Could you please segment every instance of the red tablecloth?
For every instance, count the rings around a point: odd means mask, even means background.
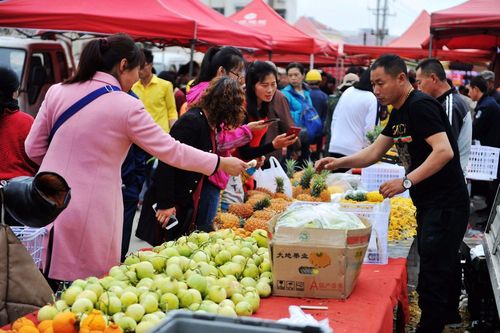
[[[354,290],[347,300],[316,299],[279,297],[272,297],[261,300],[260,308],[254,316],[263,318],[276,320],[282,318],[289,317],[288,309],[289,305],[316,305],[327,306],[329,310],[304,310],[319,320],[328,318],[334,333],[368,333],[372,332],[383,333],[393,333],[393,310],[397,303],[401,303],[405,322],[409,321],[406,263],[406,259],[399,259],[389,259],[388,265],[373,265],[367,264],[363,265]],[[36,322],[36,317],[33,313],[25,316]],[[9,324],[1,329],[9,329]]]
[[[409,321],[406,263],[406,259],[389,259],[388,265],[363,265],[354,290],[347,300],[315,299],[279,297],[272,297],[261,300],[261,305],[255,316],[274,320],[289,317],[288,309],[289,305],[316,305],[327,306],[329,310],[304,310],[319,320],[327,318],[335,333],[368,333],[372,332],[393,333],[393,310],[397,303],[401,303],[405,322]]]

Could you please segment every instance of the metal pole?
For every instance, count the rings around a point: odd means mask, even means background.
[[[375,32],[376,40],[376,45],[378,46],[382,45],[380,43],[380,28],[379,24],[380,6],[380,0],[377,0],[376,15],[376,28]]]
[[[429,58],[432,58],[433,38],[433,33],[430,33],[429,46]]]
[[[387,5],[387,0],[385,0],[384,3],[384,7],[382,11],[383,11],[382,18],[382,25],[380,37],[380,46],[382,46],[385,35],[386,25],[386,16],[388,15],[387,10],[388,12]]]
[[[309,68],[310,70],[314,69],[314,55],[312,52],[310,55],[310,64]]]
[[[193,39],[191,40],[190,55],[189,72],[189,77],[190,81],[192,79],[193,71],[194,53],[195,44],[195,40]]]

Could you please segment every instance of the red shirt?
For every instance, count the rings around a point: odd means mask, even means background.
[[[33,117],[25,113],[18,110],[12,111],[6,109],[4,113],[0,118],[0,180],[5,180],[20,176],[33,176],[36,172],[38,168],[36,164],[29,159],[25,152],[24,143],[34,121]]]

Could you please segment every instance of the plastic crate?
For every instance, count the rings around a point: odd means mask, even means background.
[[[384,163],[379,163],[362,169],[361,174],[361,183],[363,188],[368,191],[377,191],[382,184],[387,181],[398,178],[403,178],[405,175],[405,171],[404,167],[392,164]],[[408,190],[397,196],[408,197],[409,195]]]
[[[186,333],[190,332],[217,333],[293,333],[301,332],[308,333],[326,333],[326,331],[320,327],[312,326],[303,326],[286,324],[264,319],[245,317],[241,317],[235,318],[210,314],[196,313],[180,310],[169,312],[168,316],[154,329],[149,333]]]
[[[39,269],[43,269],[43,253],[45,241],[45,237],[49,236],[46,228],[15,227],[11,227],[12,231],[26,248],[29,253],[32,257],[36,265]]]
[[[365,256],[364,263],[377,264],[388,264],[388,228],[391,209],[390,200],[385,200],[381,203],[375,203],[371,204],[363,203],[340,203],[340,211],[351,212],[358,216],[366,217],[372,225],[371,236]]]
[[[467,178],[475,180],[484,180],[488,181],[493,180],[497,178],[498,165],[500,152],[500,149],[494,147],[475,145],[471,146],[467,168]]]

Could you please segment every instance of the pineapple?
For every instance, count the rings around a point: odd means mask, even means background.
[[[240,219],[237,215],[230,213],[225,213],[219,212],[214,219],[214,226],[216,226],[218,230],[219,229],[228,229],[239,228],[240,226]]]
[[[255,218],[269,220],[275,215],[275,212],[268,210],[257,210],[259,211],[255,211],[251,218]]]
[[[317,199],[309,194],[304,193],[297,195],[296,199],[300,201],[313,201],[311,202],[317,201]]]
[[[307,161],[303,169],[303,173],[299,183],[302,188],[306,189],[310,188],[310,185],[312,178],[315,174],[315,170],[313,162],[309,160],[310,161]]]
[[[272,197],[267,193],[263,192],[259,190],[250,190],[246,192],[246,197],[249,198],[250,198],[254,196],[265,196]]]
[[[296,160],[290,159],[288,159],[285,161],[286,171],[287,169],[286,173],[288,177],[288,178],[292,179],[294,176],[295,171],[297,164]]]
[[[313,182],[311,190],[311,195],[316,198],[320,201],[325,202],[329,202],[331,201],[331,197],[330,193],[327,188],[326,182],[326,178],[324,174],[319,175],[313,179]]]
[[[291,203],[292,202],[284,201],[282,202],[272,202],[270,206],[266,209],[275,213],[280,213],[286,210],[287,208]]]
[[[264,198],[254,204],[253,207],[254,211],[262,210],[267,207],[270,206],[271,202],[269,198]]]
[[[253,213],[253,209],[251,205],[244,203],[234,203],[229,206],[228,212],[236,215],[242,218],[246,218],[250,217]]]
[[[287,198],[286,194],[284,192],[284,179],[281,177],[277,177],[275,178],[276,186],[276,192],[274,196],[276,198]]]
[[[255,191],[257,191],[267,194],[271,197],[275,194],[274,193],[267,189],[262,187],[259,187],[255,188]]]
[[[256,217],[252,217],[248,219],[247,219],[244,226],[244,229],[250,232],[252,232],[257,229],[261,229],[266,230],[268,229],[268,221],[264,219],[254,218]]]

